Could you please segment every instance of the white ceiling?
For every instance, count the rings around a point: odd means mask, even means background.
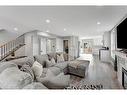
[[[111,30],[116,24],[117,23],[124,17],[127,12],[127,6],[1,6],[0,9],[0,28],[2,28],[6,29],[11,32],[19,33],[20,34],[31,31],[36,29],[42,31],[50,30],[49,31],[49,33],[51,33],[62,36],[77,35],[81,36],[79,37],[98,36],[103,34],[103,32]],[[46,24],[45,20],[48,19],[52,22]],[[15,31],[14,28],[18,28],[18,31]],[[100,23],[98,26],[97,22],[101,22]],[[67,30],[65,31],[64,32],[64,27]]]

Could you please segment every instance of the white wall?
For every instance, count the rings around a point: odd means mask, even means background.
[[[25,48],[25,55],[28,56],[32,56],[33,54],[33,43],[32,45],[33,41],[33,33],[26,33],[25,36],[25,45],[26,43]]]
[[[24,46],[20,48],[16,51],[15,52],[15,56],[25,56],[25,46]]]
[[[103,45],[104,47],[108,47],[109,49],[109,59],[110,57],[109,62],[111,62],[111,31],[107,31],[109,32],[104,32],[103,39],[103,43],[104,41]]]
[[[71,60],[78,57],[79,47],[78,49],[78,44],[79,38],[76,36],[71,36],[70,39],[69,51],[69,55],[73,58],[69,60]]]
[[[56,39],[54,38],[52,39],[51,40],[51,51],[52,53],[56,52]]]
[[[0,31],[0,46],[7,43],[8,42],[12,40],[13,40],[18,37],[18,34],[16,33],[11,32],[4,30],[5,31]]]
[[[99,55],[99,50],[102,48],[103,44],[103,36],[100,36],[93,38],[93,44],[92,53],[95,55]]]
[[[109,30],[108,32],[104,32],[103,38],[104,44],[105,47],[109,47],[110,49],[111,43],[111,35],[110,37],[111,34]]]
[[[47,47],[46,45],[46,51],[47,53],[51,53],[52,51],[52,40],[51,39],[47,39],[46,43]]]
[[[102,40],[103,42],[103,37],[102,36],[98,36],[98,37],[93,38],[93,45],[96,46],[102,46],[103,44]]]
[[[33,45],[33,55],[39,55],[40,54],[39,51],[39,37],[35,31],[33,37],[33,43],[32,41]]]
[[[61,38],[56,38],[56,52],[63,52],[63,39]]]
[[[47,38],[40,36],[39,37],[39,49],[40,55],[46,54],[47,50],[46,52],[46,46]]]

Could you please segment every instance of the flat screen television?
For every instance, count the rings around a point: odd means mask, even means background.
[[[124,21],[117,26],[117,48],[120,49],[124,50],[127,49],[127,17]]]

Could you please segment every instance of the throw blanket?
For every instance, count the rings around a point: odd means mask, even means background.
[[[69,65],[70,66],[76,68],[83,62],[79,60],[74,60],[76,61],[71,61]]]

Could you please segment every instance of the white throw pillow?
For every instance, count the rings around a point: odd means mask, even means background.
[[[51,62],[54,66],[56,63],[54,58],[51,58]]]
[[[39,62],[35,61],[32,67],[32,69],[36,77],[40,77],[43,71],[43,67],[42,66]]]
[[[60,62],[64,62],[64,59],[63,54],[59,54],[61,55],[57,55],[57,63]]]
[[[64,55],[62,54],[60,54],[62,62],[63,61],[66,61],[64,59]]]

